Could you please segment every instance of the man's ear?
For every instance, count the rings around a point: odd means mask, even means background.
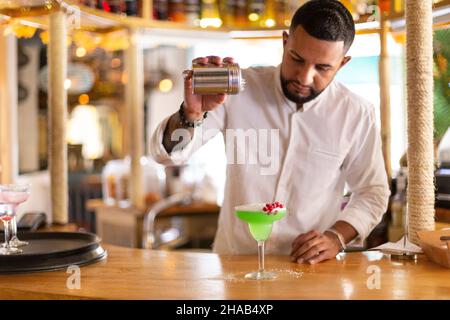
[[[352,58],[351,56],[345,56],[342,60],[339,69],[346,65]]]
[[[283,47],[285,46],[288,40],[289,35],[288,34],[286,31],[283,31],[282,37],[283,43]]]

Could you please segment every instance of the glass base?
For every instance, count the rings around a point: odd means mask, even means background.
[[[245,277],[246,279],[257,280],[270,280],[278,278],[278,274],[277,274],[273,272],[261,271],[263,272],[259,271],[258,272],[254,272],[246,274]]]
[[[20,247],[21,246],[25,246],[29,244],[28,242],[19,240],[18,238],[14,238],[10,240],[9,245],[14,248]]]
[[[17,248],[7,248],[4,247],[0,248],[0,255],[10,255],[22,253],[22,250]]]

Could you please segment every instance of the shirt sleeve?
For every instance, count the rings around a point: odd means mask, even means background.
[[[384,163],[381,146],[381,137],[378,129],[376,125],[374,107],[370,106],[359,126],[359,130],[355,135],[355,140],[348,155],[344,161],[343,169],[347,171],[347,183],[348,189],[351,193],[350,201],[345,208],[340,214],[338,220],[345,221],[354,227],[358,231],[358,236],[352,243],[358,245],[362,243],[381,220],[383,215],[386,211],[390,194]]]
[[[225,128],[226,117],[225,105],[220,105],[219,107],[209,112],[207,117],[201,126],[194,128],[194,132],[192,138],[188,130],[182,128],[175,130],[172,134],[172,138],[180,142],[173,148],[172,152],[168,153],[163,144],[163,140],[164,132],[171,116],[166,118],[158,125],[151,138],[150,143],[150,154],[154,159],[157,162],[164,165],[180,165],[186,163],[189,159],[199,148]]]

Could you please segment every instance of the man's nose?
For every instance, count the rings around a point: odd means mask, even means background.
[[[300,83],[301,85],[306,86],[311,86],[313,83],[313,81],[315,73],[314,68],[306,66],[300,67],[297,73],[297,79]]]

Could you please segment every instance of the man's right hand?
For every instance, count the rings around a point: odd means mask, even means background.
[[[183,73],[184,75],[184,112],[188,120],[191,121],[201,120],[205,112],[210,111],[223,104],[226,98],[226,94],[198,95],[193,94],[192,81],[192,70],[188,70]],[[211,66],[220,66],[229,63],[233,63],[233,58],[227,57],[222,60],[220,57],[214,56],[210,56],[206,57],[201,57],[197,58],[192,61],[192,65]]]

